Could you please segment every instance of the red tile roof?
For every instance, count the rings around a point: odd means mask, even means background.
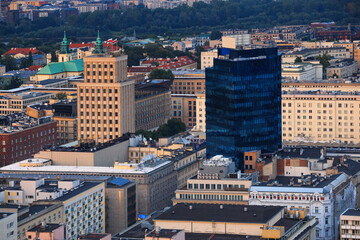
[[[20,53],[25,55],[29,55],[30,51],[31,51],[32,54],[43,54],[42,52],[35,48],[10,48],[12,49],[4,53],[4,55],[15,55]]]
[[[94,47],[94,43],[72,43],[69,45],[70,49],[77,48],[90,47]],[[119,46],[115,46],[111,44],[107,43],[103,43],[103,47],[106,48],[111,48],[115,50],[119,50],[120,47]]]
[[[136,66],[134,67],[128,67],[128,72],[134,72],[143,73],[147,73],[152,72],[150,71],[156,67],[140,66]]]
[[[39,71],[40,68],[41,70],[42,66],[31,66],[27,68],[24,70],[35,71]]]
[[[160,64],[155,68],[166,69],[174,69],[186,66],[192,64],[197,63],[185,55],[180,57],[174,58],[173,59],[169,58],[147,58],[144,62],[143,60],[142,64],[151,64],[152,62],[156,62]]]

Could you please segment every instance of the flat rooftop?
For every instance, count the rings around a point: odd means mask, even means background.
[[[48,223],[44,225],[41,224],[29,229],[28,232],[51,232],[64,225],[58,224],[54,224]]]
[[[349,216],[360,216],[360,209],[349,209],[351,208],[348,209],[343,213],[340,215]]]
[[[35,167],[21,167],[19,163],[27,163],[27,159],[19,162],[0,168],[0,173],[23,173],[28,174],[33,173],[40,174],[44,174],[71,175],[69,174],[78,175],[86,175],[99,174],[97,175],[106,174],[111,174],[115,175],[120,174],[145,174],[161,168],[167,165],[173,165],[172,161],[167,161],[165,160],[156,162],[149,166],[140,166],[136,168],[126,169],[119,169],[112,167],[103,167],[81,166],[70,166],[50,165]],[[36,159],[36,161],[47,161],[50,159]]]
[[[51,117],[44,117],[40,119],[36,119],[31,117],[27,115],[23,112],[18,112],[20,113],[15,113],[10,115],[0,116],[0,133],[3,134],[9,134],[25,130],[25,129],[39,126],[47,123],[52,122]]]
[[[356,91],[326,91],[322,90],[318,89],[320,90],[304,91],[295,91],[297,90],[289,91],[282,91],[282,95],[306,95],[319,96],[323,97],[324,96],[350,96],[348,97],[359,96],[360,94],[360,92]]]
[[[13,214],[15,213],[3,212],[0,211],[0,220],[9,216]]]
[[[232,205],[198,204],[189,204],[179,203],[172,207],[168,210],[157,217],[153,220],[186,221],[206,221],[225,222],[248,223],[266,224],[278,213],[283,210],[284,207],[276,206],[250,206]]]

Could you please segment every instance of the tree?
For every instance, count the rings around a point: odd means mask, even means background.
[[[137,135],[142,135],[147,139],[149,140],[150,138],[154,140],[158,140],[160,138],[165,137],[169,137],[184,131],[186,130],[186,126],[181,120],[172,118],[174,119],[169,119],[166,124],[161,125],[158,129],[154,131],[138,130],[136,132]]]
[[[27,59],[27,63],[28,67],[32,66],[33,64],[33,60],[32,53],[30,50],[29,55]]]
[[[297,58],[296,56],[295,63],[302,63],[302,59],[299,55]]]
[[[56,94],[56,98],[60,100],[66,99],[67,97],[67,96],[66,92],[60,92]]]
[[[149,79],[168,79],[173,80],[174,78],[174,76],[171,70],[170,69],[166,70],[162,69],[154,69],[150,72],[149,77]]]
[[[9,84],[6,87],[5,85],[5,89],[12,89],[20,87],[22,83],[22,81],[17,75],[16,77],[12,77]]]
[[[212,31],[210,36],[210,40],[216,40],[221,39],[222,35],[223,34],[219,31]]]
[[[51,62],[58,62],[58,57],[56,55],[55,51],[51,51]]]
[[[330,66],[330,64],[331,56],[325,53],[325,54],[317,56],[316,58],[323,66],[324,72],[326,68]]]
[[[13,59],[13,57],[9,55],[5,55],[5,57],[1,59],[1,64],[5,65],[6,67],[6,71],[10,71],[18,69],[17,66],[15,59],[14,57]]]

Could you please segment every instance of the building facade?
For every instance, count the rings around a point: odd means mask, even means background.
[[[57,144],[60,145],[75,141],[77,140],[77,105],[76,101],[70,101],[72,100],[68,101],[65,101],[53,104],[52,106],[53,110],[53,115],[52,119],[57,122]]]
[[[201,69],[204,69],[208,67],[213,67],[213,59],[216,58],[217,58],[218,54],[217,49],[214,49],[214,50],[203,52],[201,52]]]
[[[359,209],[351,209],[349,208],[341,214],[340,218],[340,222],[341,240],[346,240],[359,239],[360,237],[360,230],[359,232],[360,224],[360,213]]]
[[[4,117],[0,119],[1,125],[0,131],[1,151],[0,155],[1,159],[0,161],[2,166],[17,162],[31,157],[42,149],[45,145],[56,146],[56,134],[57,136],[56,122],[52,121],[50,117],[43,118],[38,120],[28,117],[21,113],[18,117],[11,115],[12,119],[8,117]]]
[[[312,91],[302,92],[284,91],[282,95],[282,136],[283,142],[302,141],[302,140],[313,141],[337,142],[345,144],[356,144],[360,143],[359,112],[355,110],[359,107],[360,96],[356,93],[327,91]]]
[[[172,94],[171,97],[171,104],[172,106],[171,117],[177,119],[181,120],[185,124],[187,128],[192,128],[197,125],[196,124],[196,100],[197,98],[195,94]]]
[[[127,59],[127,55],[117,56],[110,56],[101,54],[84,58],[84,83],[77,84],[78,108],[78,140],[88,142],[94,141],[102,143],[121,136],[126,133],[130,133],[135,132],[135,93],[133,80],[128,80],[126,75]],[[102,47],[102,42],[99,40],[100,43]]]
[[[219,154],[234,158],[238,166],[242,169],[244,168],[243,157],[243,152],[251,150],[261,149],[267,152],[271,152],[277,150],[281,143],[281,57],[275,48],[267,49],[243,50],[224,49],[220,49],[219,59],[214,59],[214,68],[206,68],[206,124],[207,156],[211,157]]]

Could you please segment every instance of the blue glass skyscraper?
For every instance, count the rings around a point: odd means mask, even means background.
[[[270,48],[246,50],[230,49],[223,48],[219,50],[219,57],[214,60],[214,67],[206,69],[206,132],[207,156],[210,157],[220,154],[229,157],[233,157],[240,169],[244,169],[243,156],[244,151],[258,150],[260,149],[264,152],[273,152],[281,146],[281,57],[276,48]]]

